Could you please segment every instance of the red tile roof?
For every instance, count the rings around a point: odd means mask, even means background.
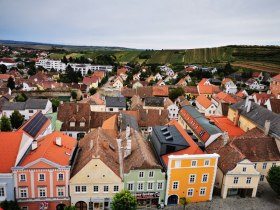
[[[229,79],[231,78],[225,78],[223,79],[221,84],[224,85],[228,82],[233,80]]]
[[[83,84],[87,85],[91,85],[93,83],[97,83],[99,79],[97,76],[90,76],[88,77],[84,77],[83,80]]]
[[[189,93],[193,95],[198,95],[198,91],[197,86],[184,86],[183,88],[185,92],[185,93]]]
[[[20,145],[21,143],[23,132],[0,132],[0,147],[1,151],[0,166],[0,173],[10,173],[11,171],[11,167],[14,167],[19,150]]]
[[[210,106],[211,106],[212,103],[211,102],[205,95],[200,95],[196,98],[196,102],[198,103],[206,109]]]
[[[126,68],[121,68],[117,70],[117,75],[123,74],[127,72],[129,70]]]
[[[0,80],[8,80],[11,76],[12,75],[6,74],[0,74]]]
[[[0,58],[0,62],[7,63],[16,63],[14,59],[5,57],[6,58]]]
[[[214,96],[213,95],[213,99],[219,103],[228,103],[233,104],[237,102],[237,100],[235,98],[228,94],[224,92],[221,92],[219,93]]]
[[[32,162],[41,158],[43,158],[62,166],[68,166],[71,155],[77,143],[77,140],[61,132],[55,131],[54,132],[45,136],[37,141],[38,145],[37,149],[29,151],[21,163],[20,166],[24,166]],[[56,143],[56,138],[57,138],[59,137],[61,138],[62,146],[58,146]]]
[[[153,96],[166,96],[166,98],[169,94],[169,91],[168,86],[153,86],[152,88],[152,92]]]
[[[262,72],[253,72],[252,75],[252,77],[259,77],[261,73]]]
[[[280,74],[277,75],[272,78],[272,81],[280,81]]]
[[[264,104],[268,99],[272,99],[276,97],[272,94],[262,93],[254,93],[253,95],[254,99],[255,97],[256,99],[255,103],[258,103],[258,105],[260,101],[260,106],[261,105],[265,105]]]

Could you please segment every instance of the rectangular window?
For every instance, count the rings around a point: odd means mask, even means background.
[[[98,186],[94,186],[93,188],[93,192],[98,192],[99,189]]]
[[[256,170],[257,164],[257,163],[254,163],[254,167]]]
[[[196,175],[195,174],[191,174],[190,176],[189,174],[189,183],[195,183]]]
[[[19,191],[19,197],[22,198],[27,198],[28,196],[28,192],[27,188],[20,188]]]
[[[133,191],[134,190],[134,186],[133,183],[128,183],[127,187],[129,191]]]
[[[138,183],[137,190],[142,191],[143,191],[143,183]]]
[[[104,186],[104,192],[109,192],[109,186]]]
[[[163,183],[162,182],[158,182],[157,185],[157,190],[162,190],[163,188]]]
[[[194,167],[198,166],[197,165],[197,161],[196,160],[192,160],[191,162],[191,166]]]
[[[208,182],[208,174],[203,174],[202,177],[202,182],[204,183]]]
[[[172,189],[174,190],[178,190],[179,184],[179,182],[178,181],[174,181],[173,183],[172,181]]]
[[[85,122],[80,122],[80,127],[85,127]]]
[[[109,108],[109,111],[113,111],[113,108]]]
[[[63,187],[57,187],[57,196],[60,197],[64,197],[65,195],[65,188]]]
[[[64,174],[63,173],[59,173],[58,176],[58,181],[63,181],[64,179]]]
[[[81,186],[81,192],[87,192],[87,187],[85,186]]]
[[[144,177],[144,173],[145,172],[141,171],[139,173],[139,178],[143,178]]]
[[[154,171],[149,171],[149,177],[152,177],[150,178],[154,177]]]
[[[263,167],[261,168],[266,169],[267,167],[267,163],[263,163]]]
[[[251,184],[251,177],[247,177],[246,184]]]
[[[75,192],[81,192],[81,187],[79,186],[75,186]]]
[[[187,197],[192,197],[193,195],[194,189],[193,188],[189,188],[187,192]]]
[[[38,197],[47,197],[46,192],[46,187],[39,187],[38,190]]]
[[[238,183],[239,177],[234,177],[233,183],[236,184]]]
[[[22,207],[21,210],[28,210],[28,207],[24,206],[26,207]]]
[[[200,188],[200,193],[199,194],[200,196],[204,196],[206,193],[206,188],[204,187],[202,188]]]
[[[0,187],[0,197],[4,197],[5,195],[5,191],[4,187]]]
[[[75,127],[75,122],[70,122],[70,127]]]
[[[177,161],[175,161],[175,168],[177,168],[181,167],[181,161],[179,160]]]
[[[243,172],[246,172],[246,167],[243,167]]]
[[[20,174],[20,180],[21,182],[25,182],[26,180],[26,175],[24,174]]]
[[[45,181],[45,174],[41,173],[38,175],[38,180],[41,181]]]
[[[115,185],[117,186],[114,186],[114,192],[118,192],[119,190],[119,186]]]
[[[148,181],[147,190],[153,190],[154,187],[152,186],[154,186],[153,183],[149,182]]]
[[[275,167],[276,165],[276,163],[272,163],[272,167]]]
[[[29,113],[33,113],[34,111],[33,110],[29,110]]]
[[[204,162],[204,166],[209,166],[210,161],[209,160],[205,160]]]
[[[264,181],[264,175],[261,175],[260,177],[260,181]]]

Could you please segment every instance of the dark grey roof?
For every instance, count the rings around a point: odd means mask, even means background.
[[[2,106],[2,110],[25,110],[25,102],[7,102]]]
[[[114,97],[106,96],[105,99],[106,103],[106,107],[124,107],[125,109],[126,105],[126,98],[124,97]]]
[[[154,133],[156,134],[157,138],[161,144],[177,145],[181,145],[187,147],[189,147],[189,145],[185,139],[180,133],[174,125],[168,125],[166,126],[154,126],[153,129]]]
[[[149,106],[160,107],[164,107],[164,98],[162,97],[146,97],[145,100],[145,106]]]
[[[222,132],[218,127],[214,125],[209,123],[209,120],[194,108],[195,107],[189,106],[185,106],[181,109],[184,109],[196,120],[199,125],[211,135],[217,134],[218,133],[222,133]]]
[[[132,128],[137,131],[139,131],[139,128],[138,123],[136,117],[123,113],[120,113],[120,114],[122,117],[122,121],[121,126],[120,124],[122,130],[125,130],[127,125],[131,126],[129,127]]]
[[[261,129],[263,130],[264,128],[265,121],[268,120],[270,121],[270,128],[269,133],[277,137],[278,138],[280,138],[280,115],[273,112],[251,101],[251,107],[249,112],[247,112],[247,107],[245,106],[246,100],[242,100],[231,106],[232,109],[236,110],[238,109],[241,115],[245,117],[254,123]]]
[[[209,79],[210,83],[221,83],[221,80],[213,78],[211,78]]]
[[[48,101],[48,99],[33,99],[29,98],[26,102],[25,109],[45,109]]]

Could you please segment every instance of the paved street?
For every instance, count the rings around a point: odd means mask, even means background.
[[[192,203],[187,206],[186,210],[280,210],[280,199],[276,194],[269,186],[268,184],[264,184],[260,186],[259,185],[257,197],[255,198],[242,198],[238,196],[230,197],[226,199],[222,199],[218,196],[214,196],[212,201],[210,202],[196,203]],[[170,210],[183,210],[183,206],[177,205],[175,206],[168,206],[163,209]]]

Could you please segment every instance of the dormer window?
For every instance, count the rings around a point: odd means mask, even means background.
[[[75,122],[70,122],[70,127],[75,127]]]
[[[80,127],[85,127],[85,122],[80,122]]]

